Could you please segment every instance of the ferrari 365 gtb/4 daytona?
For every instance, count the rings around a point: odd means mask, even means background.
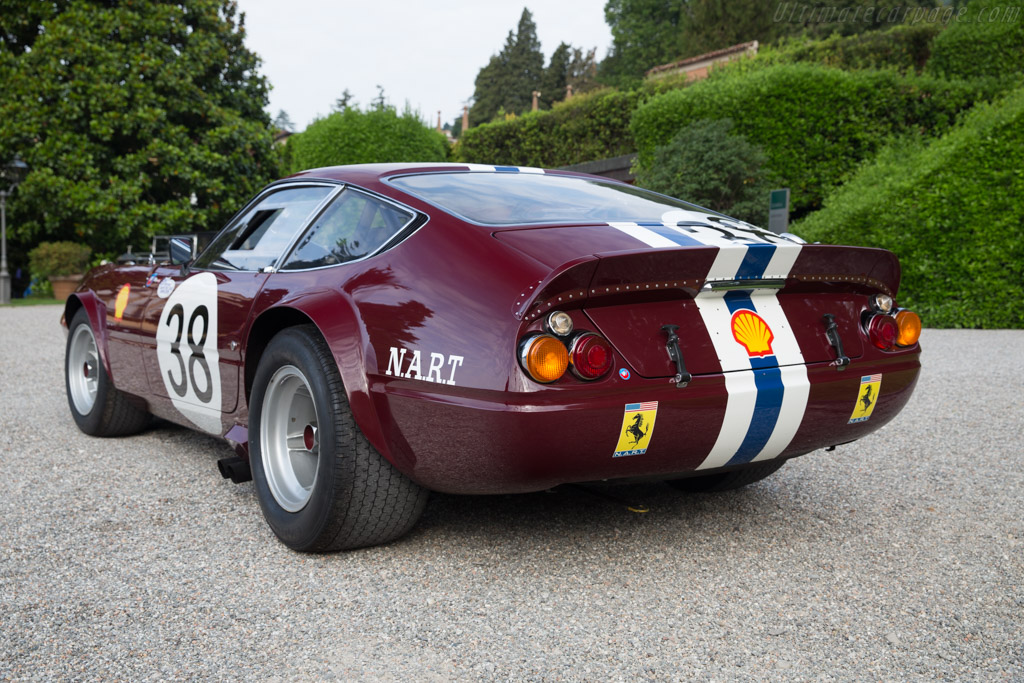
[[[457,164],[407,164],[322,168],[294,175],[264,188],[198,255],[188,240],[172,239],[169,262],[101,266],[93,270],[66,304],[66,386],[72,415],[84,433],[101,436],[129,434],[145,428],[152,415],[224,438],[237,452],[219,463],[223,474],[239,482],[252,477],[265,518],[281,541],[299,551],[327,551],[383,543],[401,536],[417,522],[429,490],[469,494],[530,492],[568,482],[661,478],[686,491],[724,491],[765,478],[793,457],[860,438],[894,419],[913,391],[920,370],[919,317],[895,303],[901,273],[894,254],[877,249],[811,244],[619,182],[561,171]]]

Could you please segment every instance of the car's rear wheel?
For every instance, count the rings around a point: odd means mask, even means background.
[[[114,387],[103,366],[95,336],[85,310],[80,308],[71,320],[66,348],[65,368],[66,390],[71,413],[80,430],[89,435],[105,437],[133,434],[145,428],[151,416],[144,410],[133,404],[125,394]]]
[[[417,521],[426,503],[427,492],[398,471],[371,446],[356,425],[350,411],[344,387],[330,350],[314,326],[297,326],[282,331],[271,340],[259,362],[254,381],[250,409],[250,461],[258,498],[267,522],[279,539],[292,549],[309,552],[324,552],[382,544],[404,535]]]
[[[742,487],[761,480],[771,475],[785,464],[786,460],[768,460],[761,462],[753,463],[741,468],[725,472],[691,477],[667,481],[669,485],[681,491],[694,493],[701,492],[716,492],[730,490]]]

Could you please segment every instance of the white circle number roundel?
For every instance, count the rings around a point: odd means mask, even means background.
[[[217,346],[217,279],[212,273],[199,273],[179,284],[167,300],[161,315],[157,331],[157,354],[161,377],[167,392],[177,410],[204,431],[215,434],[221,434],[221,386]]]

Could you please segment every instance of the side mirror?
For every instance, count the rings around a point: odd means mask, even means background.
[[[191,261],[195,257],[193,241],[180,238],[173,238],[169,240],[169,257],[172,265],[183,265]]]

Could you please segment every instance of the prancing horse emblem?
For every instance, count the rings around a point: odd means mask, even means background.
[[[642,414],[638,413],[633,416],[633,423],[626,429],[626,433],[632,437],[631,443],[634,445],[638,444],[646,435],[650,431],[649,425],[646,432],[642,428],[644,424]]]
[[[872,391],[873,387],[869,384],[860,400],[863,404],[865,413],[869,409],[873,402],[872,395]]]

